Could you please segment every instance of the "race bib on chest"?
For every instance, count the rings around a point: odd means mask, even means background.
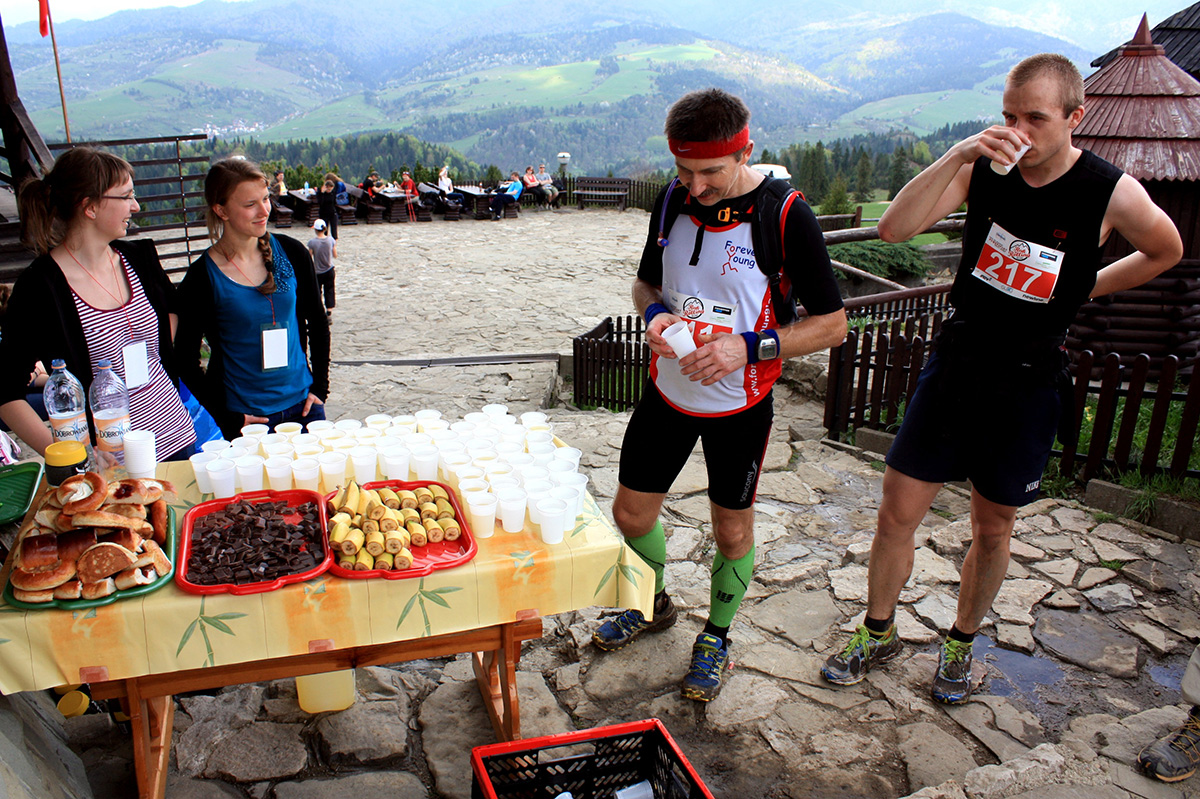
[[[673,313],[687,321],[698,343],[698,336],[733,332],[733,322],[736,317],[737,305],[686,294],[668,289],[666,298]]]
[[[994,222],[989,231],[979,258],[972,275],[1006,294],[1025,301],[1044,304],[1049,302],[1053,295],[1065,255],[1062,251],[1030,241],[1016,238]]]

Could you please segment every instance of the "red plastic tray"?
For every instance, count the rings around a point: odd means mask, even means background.
[[[386,488],[408,490],[437,484],[446,490],[462,532],[458,540],[451,542],[445,541],[410,547],[414,559],[411,568],[400,570],[384,570],[380,569],[360,571],[343,569],[334,559],[329,568],[330,574],[349,579],[365,579],[369,578],[402,579],[424,577],[436,570],[452,568],[470,561],[477,553],[477,544],[470,530],[456,492],[448,485],[435,481],[412,481],[386,480],[365,483],[360,487],[370,489]],[[331,492],[325,499],[330,499],[335,495]]]
[[[190,593],[206,595],[224,593],[243,595],[273,591],[289,584],[306,581],[325,572],[332,564],[332,552],[327,543],[328,530],[325,498],[316,491],[295,489],[283,491],[268,490],[238,494],[233,497],[216,499],[197,504],[186,512],[179,544],[175,581],[180,589]],[[321,534],[319,542],[324,551],[324,558],[316,567],[304,572],[280,577],[272,581],[243,584],[220,584],[202,587],[187,580],[193,528],[196,520],[233,502],[246,501],[255,504],[280,501],[286,502],[289,507],[296,507],[310,501],[318,508],[318,517]]]

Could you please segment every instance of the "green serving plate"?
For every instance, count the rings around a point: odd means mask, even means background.
[[[0,468],[0,524],[7,524],[21,519],[27,511],[41,481],[44,465],[37,461],[28,461]]]

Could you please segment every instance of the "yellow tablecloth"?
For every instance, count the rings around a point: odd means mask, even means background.
[[[311,642],[329,639],[336,648],[409,640],[515,621],[518,610],[535,609],[545,616],[595,605],[651,609],[654,574],[624,542],[589,496],[577,525],[560,545],[546,545],[529,529],[510,535],[497,526],[493,538],[477,538],[478,554],[469,563],[420,578],[352,580],[326,575],[272,592],[246,596],[189,594],[171,583],[151,594],[81,611],[51,609],[28,611],[0,603],[0,693],[7,694],[73,683],[109,680],[309,653]],[[158,474],[174,483],[180,492],[175,507],[180,525],[185,509],[201,501],[188,462],[161,465]]]

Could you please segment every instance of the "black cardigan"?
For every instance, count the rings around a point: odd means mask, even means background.
[[[216,324],[215,301],[205,253],[190,265],[178,289],[179,317],[175,355],[181,378],[218,423],[227,439],[238,437],[244,424],[243,414],[226,409],[226,392],[224,382],[224,350],[220,332]],[[307,249],[298,241],[287,236],[275,235],[292,266],[296,277],[298,330],[301,347],[308,351],[309,367],[313,380],[310,392],[324,402],[328,394],[329,379],[330,337],[328,319],[318,293],[314,266]],[[211,352],[207,370],[200,366],[200,346],[202,338],[207,339]]]
[[[3,334],[0,338],[0,404],[26,398],[30,372],[39,359],[49,371],[53,359],[64,358],[67,367],[82,383],[86,392],[93,378],[89,351],[70,287],[61,269],[49,254],[37,257],[20,275],[15,283],[3,322]],[[173,351],[168,314],[175,311],[175,288],[163,270],[152,239],[112,241],[110,246],[123,255],[141,282],[145,295],[157,314],[160,359],[168,375],[177,386],[178,378]]]

